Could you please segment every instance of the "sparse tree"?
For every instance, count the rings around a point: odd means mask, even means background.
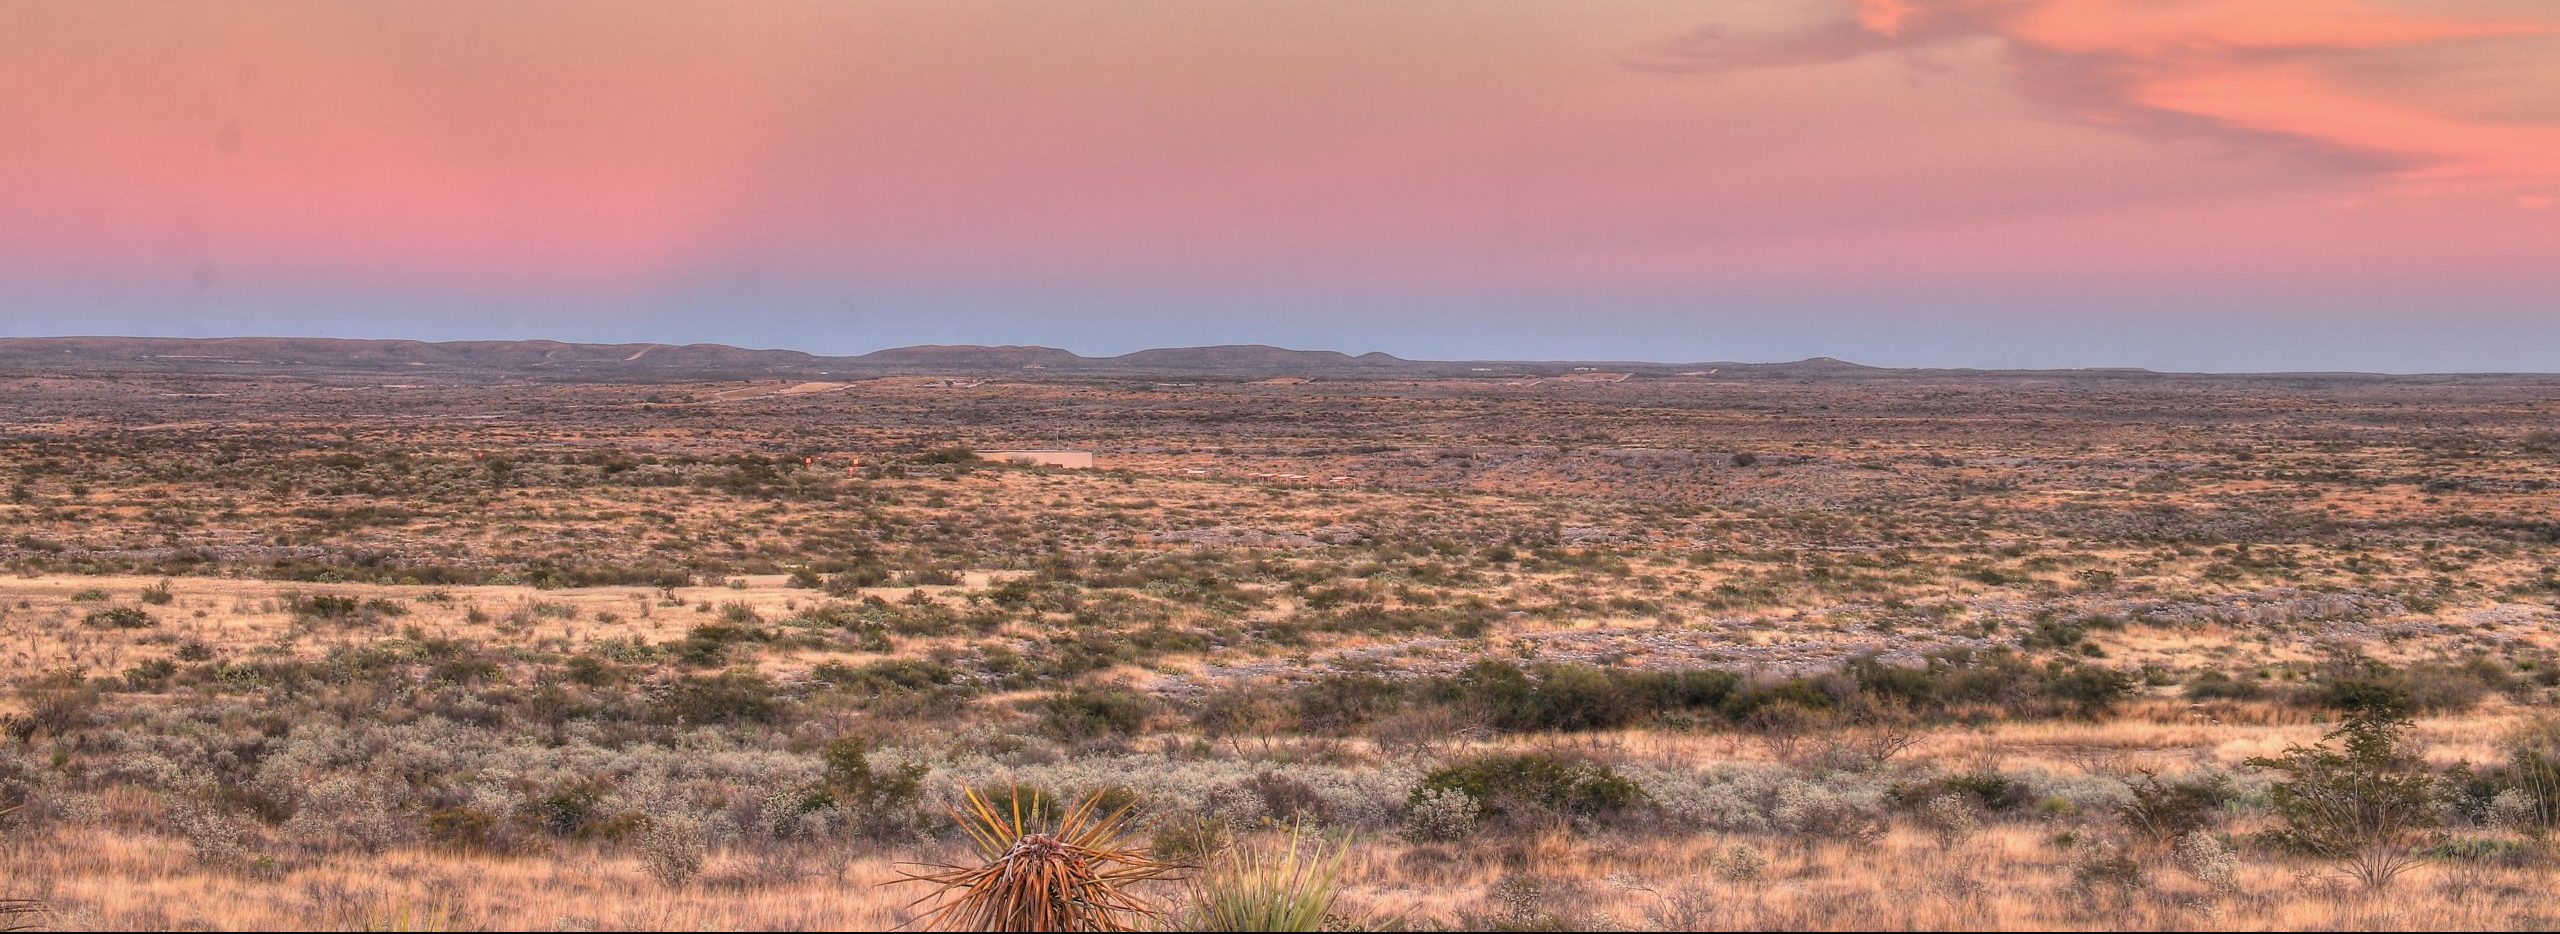
[[[2369,891],[2380,891],[2419,860],[2422,848],[2439,834],[2437,777],[2427,772],[2408,735],[2411,725],[2394,705],[2373,705],[2358,710],[2318,745],[2289,747],[2282,756],[2252,758],[2248,765],[2283,776],[2270,789],[2270,802],[2282,825],[2271,835],[2285,845],[2338,862],[2342,870]]]

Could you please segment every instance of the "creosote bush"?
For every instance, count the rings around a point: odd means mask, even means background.
[[[1546,753],[1487,753],[1431,771],[1415,789],[1410,804],[1442,806],[1436,795],[1461,794],[1474,802],[1481,817],[1519,822],[1550,815],[1587,821],[1615,817],[1645,802],[1643,789],[1604,763],[1569,759]]]
[[[2423,846],[2439,837],[2439,783],[2410,741],[2411,725],[2393,703],[2363,705],[2319,745],[2290,747],[2281,756],[2252,758],[2249,765],[2281,776],[2269,789],[2270,804],[2281,824],[2266,835],[2274,844],[2336,861],[2344,872],[2369,891],[2381,890],[2418,862]]]

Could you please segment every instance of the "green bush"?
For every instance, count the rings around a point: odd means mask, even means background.
[[[1522,819],[1540,811],[1573,817],[1596,818],[1615,816],[1645,801],[1643,789],[1603,763],[1569,760],[1551,754],[1534,753],[1495,753],[1474,757],[1430,772],[1416,788],[1410,798],[1421,803],[1432,792],[1456,792],[1474,799],[1484,817]]]
[[[2330,661],[2316,676],[2307,700],[2319,706],[2349,712],[2366,711],[2390,715],[2462,711],[2474,707],[2492,693],[2510,688],[2516,679],[2503,666],[2490,659],[2478,656],[2458,664],[2421,663],[2399,668],[2368,658],[2351,657]]]
[[[1772,709],[1787,709],[1805,711],[1828,711],[1837,705],[1837,699],[1814,682],[1804,678],[1792,678],[1754,686],[1731,694],[1720,706],[1724,714],[1736,722],[1750,722],[1759,714]]]
[[[1336,734],[1346,732],[1402,705],[1405,700],[1405,688],[1398,683],[1374,675],[1340,674],[1319,678],[1298,687],[1289,695],[1289,704],[1300,729],[1311,733]]]
[[[287,593],[283,598],[287,610],[296,617],[315,620],[344,620],[356,617],[362,606],[362,602],[353,596],[333,594],[311,594]]]
[[[654,700],[653,711],[659,721],[679,725],[762,723],[776,721],[782,712],[773,682],[762,674],[734,669],[709,678],[687,676],[676,680]]]
[[[2068,704],[2077,712],[2086,716],[2094,716],[2107,710],[2120,700],[2130,696],[2138,690],[2139,680],[2132,674],[2091,665],[2068,665],[2057,662],[2050,666],[2045,691],[2054,699]]]
[[[599,809],[603,796],[603,789],[591,781],[561,787],[534,799],[525,805],[527,819],[537,829],[554,837],[569,838],[586,836],[591,827],[597,824],[601,816]],[[467,823],[470,819],[457,814],[452,820],[457,823]]]
[[[468,849],[493,849],[498,842],[499,825],[496,816],[466,804],[434,810],[426,818],[427,837],[438,844]]]
[[[2546,713],[2527,719],[2506,737],[2500,746],[2506,760],[2467,777],[2476,810],[2486,811],[2487,822],[2538,835],[2560,826],[2560,717]]]
[[[891,769],[873,765],[868,744],[859,737],[843,737],[829,743],[820,754],[823,767],[821,782],[804,797],[804,812],[834,806],[848,815],[856,832],[877,839],[891,839],[911,833],[918,823],[918,806],[922,796],[922,781],[929,770],[923,763],[909,762]]]
[[[1058,736],[1072,740],[1134,735],[1143,728],[1153,708],[1153,703],[1142,695],[1123,689],[1086,689],[1080,688],[1052,696],[1041,705],[1047,727]]]
[[[2175,840],[2195,831],[2207,830],[2217,824],[2223,808],[2235,795],[2228,776],[2212,773],[2175,780],[2165,780],[2148,771],[2127,782],[2130,798],[2118,809],[2125,826],[2151,839],[2164,841]]]
[[[1941,797],[1953,795],[1987,812],[1999,813],[2016,811],[2033,801],[2033,789],[2025,782],[1986,768],[1920,781],[1906,782],[1895,786],[1889,794],[1895,803],[1906,808],[1918,809]]]
[[[1494,728],[1508,732],[1570,732],[1617,729],[1649,721],[1668,713],[1712,711],[1727,701],[1741,680],[1729,672],[1702,669],[1674,672],[1624,671],[1577,664],[1544,665],[1532,673],[1504,660],[1481,660],[1456,676],[1435,682],[1425,689],[1433,697],[1475,715]]]
[[[2269,788],[2270,805],[2281,824],[2265,834],[2270,842],[2291,850],[2334,860],[2369,891],[2382,889],[2418,860],[2420,850],[2437,836],[2439,792],[2436,776],[2427,771],[2422,755],[2409,744],[2410,722],[2390,712],[2361,709],[2317,746],[2290,746],[2282,756],[2252,758],[2248,765],[2283,776]]]
[[[2194,700],[2255,700],[2263,698],[2269,692],[2261,682],[2253,678],[2235,678],[2221,671],[2204,671],[2190,678],[2184,689],[2185,696]]]
[[[129,629],[151,628],[158,625],[158,621],[148,613],[138,607],[128,607],[118,606],[92,611],[83,618],[84,625],[94,628]]]

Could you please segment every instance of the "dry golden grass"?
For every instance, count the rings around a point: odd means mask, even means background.
[[[2147,878],[2132,889],[2074,882],[2074,850],[2052,842],[2061,827],[1999,826],[1951,846],[1926,833],[1900,828],[1873,842],[1791,841],[1720,835],[1593,840],[1558,833],[1509,845],[1413,845],[1377,839],[1354,843],[1342,872],[1343,914],[1427,926],[1550,916],[1582,928],[1871,930],[1885,918],[1895,929],[2525,930],[2552,920],[2550,869],[2422,867],[2379,896],[2367,895],[2317,863],[2244,861],[2235,893],[2221,894],[2179,872],[2161,852],[2139,853]],[[163,838],[97,829],[1,848],[18,888],[39,892],[57,907],[52,924],[74,930],[373,928],[395,917],[436,917],[455,929],[833,930],[884,929],[920,919],[911,894],[883,884],[901,878],[897,857],[881,852],[804,852],[786,858],[722,853],[694,885],[661,887],[634,860],[588,850],[517,858],[409,850],[370,857],[342,854],[269,869],[217,872],[197,865]],[[1728,871],[1735,847],[1755,848],[1768,863],[1755,881]],[[1166,905],[1181,897],[1169,884],[1138,890]],[[1524,906],[1504,890],[1530,880],[1538,894]]]

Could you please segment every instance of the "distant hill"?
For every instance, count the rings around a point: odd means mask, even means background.
[[[317,371],[479,372],[542,376],[663,378],[670,375],[799,376],[911,373],[1002,374],[1031,372],[1232,374],[1239,376],[1302,375],[1411,368],[1427,376],[1434,368],[1381,353],[1356,357],[1332,351],[1301,351],[1258,345],[1152,349],[1115,357],[1086,357],[1062,349],[1033,346],[930,345],[895,348],[857,356],[820,356],[796,351],[747,349],[715,344],[581,344],[545,340],[440,342],[317,338],[193,338],[53,337],[0,339],[0,366],[14,371],[39,370],[268,372]]]
[[[861,365],[978,370],[1012,370],[1046,368],[1072,368],[1089,361],[1071,352],[1055,348],[1019,345],[989,346],[965,345],[922,345],[881,350],[854,358]]]
[[[313,338],[169,338],[67,337],[0,339],[0,365],[12,368],[90,366],[121,370],[197,370],[256,372],[314,368],[323,370],[586,371],[592,370],[641,372],[698,369],[789,370],[809,367],[820,358],[794,351],[745,349],[713,344],[582,344],[543,340],[439,342]]]
[[[624,378],[806,376],[926,373],[984,375],[1052,372],[1066,374],[1157,373],[1251,377],[1282,375],[1439,375],[1466,371],[1461,364],[1409,361],[1379,352],[1356,356],[1332,351],[1302,351],[1262,345],[1151,349],[1114,357],[1085,357],[1066,350],[1035,346],[928,345],[894,348],[856,356],[820,356],[796,351],[747,349],[715,344],[583,344],[544,340],[439,342],[318,338],[200,338],[48,337],[0,339],[0,368],[16,372],[338,372],[467,373],[600,379]]]
[[[417,379],[496,378],[620,381],[699,379],[860,377],[873,375],[1048,376],[1174,375],[1210,378],[1501,378],[1625,373],[1648,379],[1888,379],[1921,376],[2021,379],[2168,379],[2171,375],[2130,368],[2051,370],[1897,369],[1871,367],[1827,357],[1780,363],[1577,361],[1426,361],[1373,352],[1357,355],[1250,344],[1151,349],[1110,357],[1087,357],[1062,349],[1037,346],[924,345],[887,349],[857,356],[824,356],[789,350],[741,348],[717,344],[593,344],[540,340],[430,342],[410,340],[243,337],[221,338],[37,337],[0,339],[0,374],[97,375],[124,373],[216,373],[288,375],[398,375]],[[2269,374],[2264,377],[2302,380],[2358,378],[2358,374]],[[2405,379],[2499,378],[2486,375]]]

